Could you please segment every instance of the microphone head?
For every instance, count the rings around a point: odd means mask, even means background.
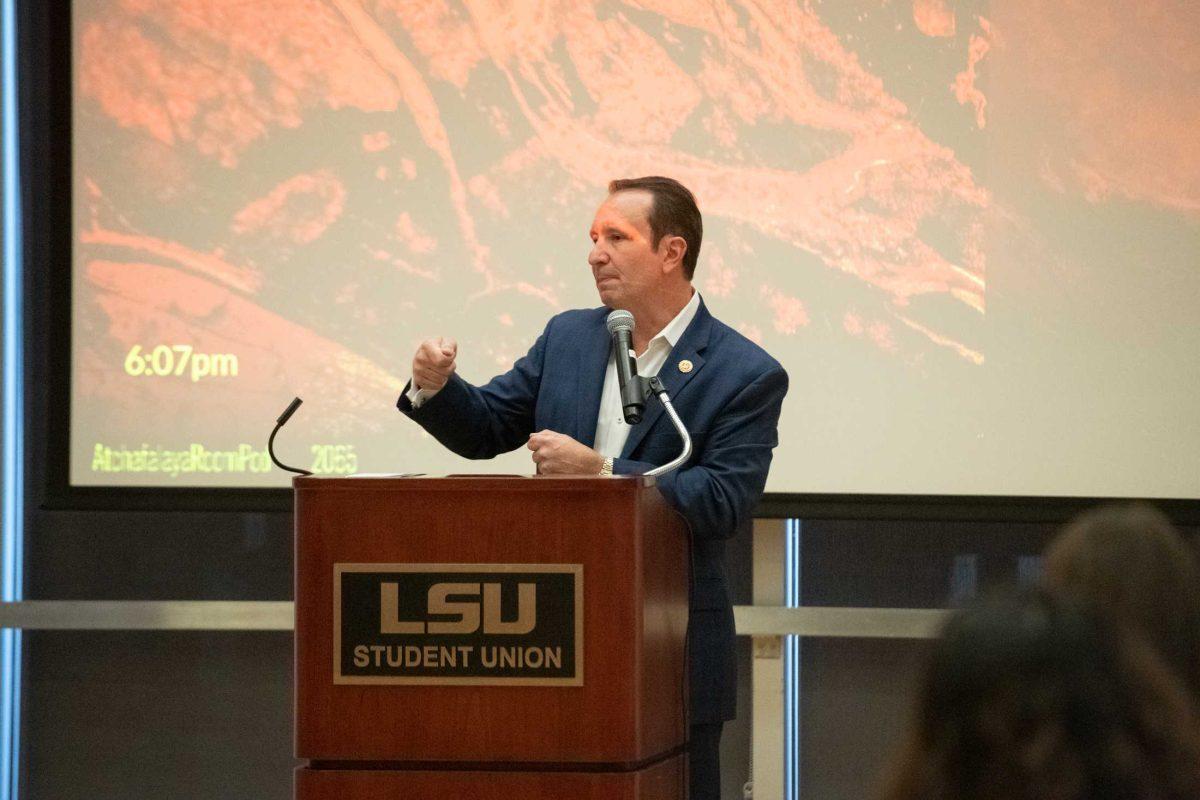
[[[303,401],[299,397],[295,397],[284,412],[277,418],[277,425],[280,426],[284,425],[301,405]]]
[[[619,331],[627,331],[632,333],[635,328],[635,322],[633,314],[627,310],[620,309],[611,311],[607,318],[606,325],[611,336]]]

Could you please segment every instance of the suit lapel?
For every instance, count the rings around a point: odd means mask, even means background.
[[[677,398],[682,389],[699,373],[705,363],[702,354],[707,346],[711,330],[712,317],[702,300],[695,316],[661,367],[658,374],[672,402],[678,409]],[[656,396],[648,398],[645,413],[641,423],[632,427],[621,455],[628,459],[666,410]],[[678,368],[683,360],[691,361],[692,369],[685,373]],[[682,419],[686,427],[689,420]]]
[[[601,315],[599,324],[586,334],[581,346],[581,354],[576,385],[573,389],[576,393],[576,402],[572,403],[577,413],[574,439],[590,447],[594,446],[599,409],[611,346],[611,341],[604,323],[605,318]]]

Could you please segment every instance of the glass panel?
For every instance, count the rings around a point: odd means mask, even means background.
[[[1038,554],[1057,526],[1009,523],[859,522],[849,521],[803,521],[801,534],[802,606],[937,608],[956,606],[991,585],[1016,581],[1022,575],[1030,575],[1029,558]]]

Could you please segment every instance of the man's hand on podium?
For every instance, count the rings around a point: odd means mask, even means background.
[[[414,388],[424,391],[426,399],[444,387],[456,368],[455,360],[457,351],[457,343],[452,339],[438,337],[423,341],[415,354],[412,369],[413,384]]]
[[[599,452],[580,443],[567,435],[547,430],[543,430],[530,435],[527,446],[532,452],[532,457],[538,474],[580,475],[599,475],[604,463],[604,458]]]

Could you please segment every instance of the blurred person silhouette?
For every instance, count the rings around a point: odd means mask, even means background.
[[[1193,547],[1184,540],[1165,515],[1148,504],[1105,505],[1085,513],[1069,524],[1045,549],[1043,583],[1053,591],[1065,594],[1093,607],[1098,614],[1115,624],[1127,626],[1132,635],[1144,637],[1188,688],[1195,703],[1200,699],[1200,568]]]
[[[883,796],[887,800],[1177,800],[1200,797],[1200,737],[1189,696],[1152,649],[1071,601],[1057,598],[1041,588],[993,596],[953,615],[936,643],[919,694],[916,721],[888,777]]]

